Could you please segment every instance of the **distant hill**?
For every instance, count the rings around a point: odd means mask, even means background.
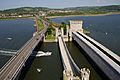
[[[48,11],[49,9],[50,8],[42,7],[23,7],[19,8],[10,9],[4,10],[0,12],[7,13],[26,13],[30,12],[34,13],[40,11]]]
[[[62,9],[52,9],[45,7],[25,7],[10,9],[4,10],[1,12],[18,12],[22,11],[26,12],[24,11],[28,12],[32,11],[31,12],[43,11],[54,10],[66,10],[79,11],[120,11],[120,5],[111,5],[109,6],[94,6],[90,7],[92,6],[78,7],[70,7]]]
[[[120,5],[112,5],[108,6],[92,6],[78,7],[72,7],[60,9],[53,9],[45,7],[24,7],[11,9],[3,10],[0,11],[0,17],[12,16],[16,15],[14,16],[21,15],[26,15],[27,14],[32,15],[36,14],[40,11],[42,11],[46,12],[48,16],[57,16],[72,15],[79,15],[94,14],[103,14],[113,12],[120,12]],[[64,12],[59,12],[62,11]],[[51,10],[51,14],[50,12]]]
[[[64,8],[64,10],[69,10],[79,12],[86,12],[84,13],[91,12],[91,13],[94,12],[92,13],[99,12],[104,12],[102,13],[111,12],[120,12],[120,5],[111,5],[109,6],[96,6],[88,7],[90,6],[82,7],[74,7],[68,8]]]

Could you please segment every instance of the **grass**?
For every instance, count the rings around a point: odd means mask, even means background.
[[[37,19],[37,30],[38,32],[42,30],[44,27],[44,25],[42,21]]]
[[[53,35],[47,35],[45,39],[50,40],[55,40],[55,36]]]
[[[83,29],[83,33],[87,34],[91,34],[89,33],[91,32],[85,29]]]

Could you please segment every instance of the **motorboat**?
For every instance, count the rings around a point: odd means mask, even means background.
[[[38,51],[38,54],[37,52],[36,57],[45,56],[49,56],[53,53],[52,52],[48,52]]]

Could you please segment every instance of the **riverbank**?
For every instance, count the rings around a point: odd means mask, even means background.
[[[54,39],[45,39],[44,42],[56,42],[56,40]]]
[[[34,19],[34,17],[13,17],[9,18],[0,18],[0,20],[10,20],[21,19],[25,19],[29,18],[30,19]]]
[[[112,13],[100,14],[91,14],[79,15],[71,15],[59,16],[49,16],[45,18],[51,18],[49,19],[54,18],[65,17],[69,17],[82,16],[102,16],[113,15],[120,14],[120,12],[110,12]]]
[[[54,18],[65,17],[69,17],[82,16],[102,16],[113,15],[120,14],[120,12],[109,12],[111,13],[101,14],[90,14],[78,15],[71,15],[59,16],[48,16],[45,18]],[[10,17],[12,18],[6,17],[8,18],[0,18],[0,20],[8,20],[12,19],[10,20],[14,19],[12,20],[17,19],[23,19],[30,18],[34,19],[34,17]]]

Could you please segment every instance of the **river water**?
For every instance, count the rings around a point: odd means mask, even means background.
[[[120,56],[120,35],[119,37],[120,31],[120,14],[116,15],[112,15],[100,16],[81,16],[71,17],[67,17],[53,18],[52,20],[59,23],[64,22],[68,23],[70,19],[71,20],[82,20],[84,21],[83,25],[83,29],[84,28],[90,31],[90,36],[95,39],[95,40],[99,42],[111,50],[115,53]]]
[[[45,42],[40,46],[39,50],[41,51],[45,51],[44,52],[48,51],[52,52],[52,55],[51,56],[47,56],[36,58],[34,59],[31,65],[31,66],[26,74],[26,76],[22,79],[25,80],[60,80],[60,79],[62,80],[62,67],[61,63],[59,50],[58,45],[58,44],[54,42],[48,43],[49,42]],[[38,72],[37,69],[41,69],[41,72]]]
[[[0,20],[0,50],[9,51],[13,50],[17,51],[18,50],[31,38],[33,33],[35,32],[35,28],[33,27],[34,23],[33,19],[17,19],[13,20]],[[0,58],[1,63],[0,64],[0,69],[6,62],[7,61],[8,61],[11,56],[9,56],[1,55],[3,53],[0,53]]]

